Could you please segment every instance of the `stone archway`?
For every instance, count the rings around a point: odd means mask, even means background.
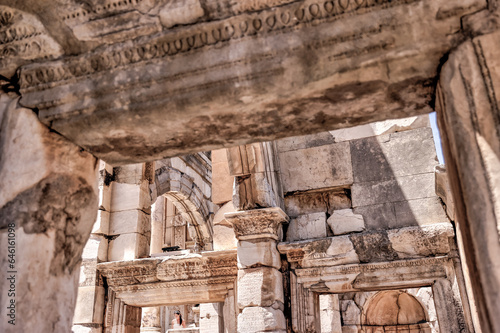
[[[394,330],[405,329],[415,329],[419,332],[432,332],[428,323],[429,318],[426,310],[422,304],[413,296],[401,290],[391,290],[389,291],[382,291],[377,293],[369,299],[361,317],[362,328],[367,332],[377,331],[377,329],[383,328],[385,332],[389,327]]]
[[[203,190],[207,185],[211,185],[211,164],[194,165],[197,155],[189,155],[182,158],[174,158],[166,160],[158,161],[153,184],[150,189],[153,203],[158,198],[163,196],[172,202],[186,224],[188,228],[189,235],[195,241],[195,248],[201,250],[211,243],[213,233],[211,207],[210,194]],[[197,170],[197,172],[204,172],[206,177],[197,177],[192,170]]]

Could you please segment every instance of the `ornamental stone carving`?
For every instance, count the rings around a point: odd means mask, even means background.
[[[235,231],[236,236],[238,240],[245,240],[261,238],[270,238],[278,240],[279,236],[279,228],[281,224],[289,221],[289,218],[281,208],[273,207],[272,208],[258,209],[246,211],[230,213],[226,213],[225,216],[226,220],[232,224]]]

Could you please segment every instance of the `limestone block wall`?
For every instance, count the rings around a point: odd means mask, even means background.
[[[102,328],[105,302],[105,290],[102,279],[99,275],[96,268],[97,263],[108,261],[109,225],[111,206],[111,192],[110,187],[113,176],[113,167],[106,163],[100,160],[99,165],[99,207],[96,221],[93,226],[92,233],[83,250],[80,272],[78,294],[73,322],[72,330],[76,333],[83,332],[91,333],[96,332],[101,332]]]
[[[383,230],[413,226],[418,226],[449,221],[435,190],[435,179],[434,168],[437,162],[433,138],[428,116],[422,116],[381,122],[307,136],[282,139],[277,141],[283,186],[285,194],[285,209],[291,219],[286,236],[287,241],[313,239],[364,231]]]

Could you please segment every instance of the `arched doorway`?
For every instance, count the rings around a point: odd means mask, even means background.
[[[398,289],[393,291],[382,291],[377,293],[369,299],[362,315],[362,324],[363,332],[367,333],[400,331],[403,330],[415,330],[415,332],[430,333],[431,329],[428,323],[428,315],[426,310],[416,298],[405,292]]]

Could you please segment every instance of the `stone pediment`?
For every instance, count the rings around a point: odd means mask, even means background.
[[[48,35],[53,34],[66,55],[55,61],[33,63],[19,69],[19,82],[22,105],[37,109],[42,122],[111,164],[133,163],[219,147],[334,129],[389,118],[396,118],[429,112],[440,59],[465,38],[461,28],[461,17],[487,7],[484,0],[437,1],[433,0],[374,0],[242,1],[212,0],[201,6],[198,0],[170,1],[131,0],[74,2],[61,0],[48,9],[59,22],[48,24]],[[23,1],[12,6],[28,11]]]
[[[205,252],[201,254],[191,254],[140,259],[116,262],[101,263],[97,265],[98,270],[106,279],[108,285],[126,304],[136,306],[147,306],[215,302],[223,301],[229,289],[233,289],[237,273],[237,261],[236,250],[229,251]]]

